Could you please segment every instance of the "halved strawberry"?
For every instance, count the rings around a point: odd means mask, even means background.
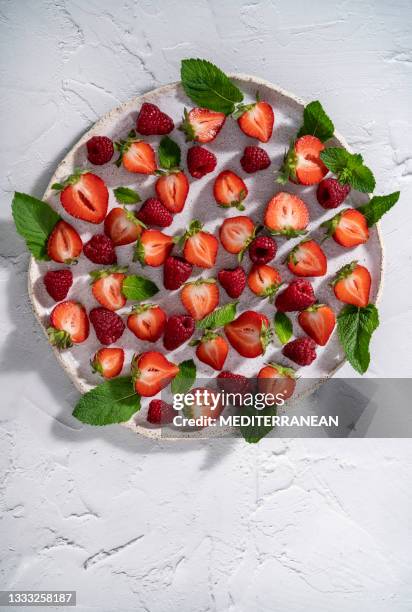
[[[335,241],[342,246],[348,248],[357,246],[366,242],[369,238],[369,232],[367,222],[365,217],[362,213],[355,209],[346,209],[329,220],[323,223],[322,226],[327,228],[327,236],[332,236]]]
[[[162,336],[167,318],[166,314],[162,308],[155,304],[141,304],[133,307],[132,311],[127,320],[127,325],[134,335],[141,340],[151,342],[155,342]]]
[[[124,350],[121,348],[109,347],[111,348],[102,348],[98,350],[91,361],[91,364],[93,371],[97,372],[107,379],[114,378],[120,374],[124,363]]]
[[[104,233],[109,237],[110,237],[115,246],[119,246],[129,244],[135,242],[142,232],[143,223],[137,219],[135,213],[119,207],[116,207],[111,210],[105,219],[104,224]]]
[[[197,321],[202,319],[216,308],[219,302],[219,290],[215,279],[200,279],[185,284],[181,291],[180,298],[184,307],[189,314]]]
[[[193,108],[189,113],[184,108],[184,116],[181,127],[179,129],[185,133],[186,137],[186,141],[194,141],[202,143],[210,142],[214,140],[222,128],[226,119],[226,115],[223,113],[217,112],[204,108]]]
[[[254,223],[248,216],[236,216],[224,220],[219,231],[220,240],[224,249],[230,253],[237,254],[239,261],[241,261],[244,253],[255,236],[256,230]]]
[[[225,333],[230,343],[241,356],[251,358],[264,354],[271,337],[269,320],[264,314],[249,310],[243,313],[233,321],[224,327]]]
[[[159,177],[155,185],[156,195],[169,212],[174,214],[182,211],[186,201],[189,190],[189,183],[187,178],[183,171],[173,171]]]
[[[215,390],[209,389],[202,387],[191,389],[190,394],[193,395],[195,400],[193,405],[186,404],[183,410],[184,416],[189,419],[197,419],[201,418],[206,419],[217,419],[223,410],[224,406],[222,400],[222,396]],[[203,424],[199,427],[207,426],[207,423]]]
[[[178,244],[184,244],[183,251],[183,255],[186,261],[193,265],[203,268],[210,268],[214,266],[216,259],[218,248],[218,240],[210,233],[202,230],[202,225],[199,221],[195,220],[190,223],[188,230],[185,233],[185,234],[177,239]]]
[[[55,262],[68,264],[75,263],[82,250],[83,246],[82,240],[76,230],[69,224],[62,220],[57,222],[48,239],[47,246],[47,255]]]
[[[254,264],[248,276],[248,285],[252,292],[261,297],[273,297],[279,289],[281,282],[281,277],[277,269],[265,264]]]
[[[96,175],[89,172],[77,171],[63,182],[54,184],[52,188],[60,192],[60,200],[63,207],[71,216],[91,223],[98,224],[103,221],[107,213],[109,196],[107,187],[102,179]]]
[[[359,307],[364,307],[368,305],[371,285],[371,276],[367,268],[358,264],[356,260],[339,269],[335,279],[332,283],[335,295],[342,302]]]
[[[281,395],[283,400],[286,400],[290,398],[294,392],[296,385],[296,375],[293,369],[274,363],[269,363],[260,370],[258,374],[258,391],[267,395],[272,394],[275,398],[279,395]]]
[[[336,320],[334,312],[329,306],[322,304],[316,304],[299,313],[298,318],[298,322],[307,335],[314,340],[317,344],[322,346],[326,345],[335,326]]]
[[[126,303],[126,297],[123,295],[122,290],[123,282],[126,277],[127,268],[117,267],[112,267],[90,272],[90,275],[92,279],[92,292],[95,298],[101,305],[110,310],[115,311],[123,307]]]
[[[200,340],[196,342],[197,346],[196,351],[196,355],[198,359],[216,370],[221,370],[223,367],[229,351],[229,347],[227,341],[221,336],[213,332],[206,332]]]
[[[126,140],[121,140],[115,143],[115,147],[119,152],[119,157],[115,163],[119,167],[123,164],[124,168],[129,172],[145,174],[153,174],[157,169],[155,154],[151,145],[137,138],[136,131],[130,131]]]
[[[239,109],[244,111],[242,115],[237,119],[239,127],[246,135],[259,140],[262,142],[266,142],[271,138],[274,124],[274,115],[273,110],[270,104],[259,100],[256,103],[245,105]]]
[[[213,189],[214,196],[219,206],[226,207],[234,207],[240,210],[244,210],[243,202],[248,193],[247,186],[241,178],[229,169],[220,173],[216,178]]]
[[[155,395],[169,384],[172,379],[179,373],[179,367],[166,359],[162,353],[154,351],[149,351],[138,355],[134,355],[132,362],[132,374],[135,390],[140,395],[146,397],[151,397]]]
[[[324,150],[325,146],[319,139],[311,135],[306,135],[297,139],[290,147],[288,152],[285,156],[278,180],[279,183],[284,183],[289,179],[295,182],[305,185],[312,185],[320,182],[328,172],[328,168],[324,164],[320,157],[320,153]]]
[[[50,343],[55,346],[62,349],[68,348],[75,344],[81,343],[86,340],[89,334],[89,320],[85,308],[80,303],[69,300],[69,301],[62,302],[55,306],[50,315],[50,326],[47,330]]]
[[[309,213],[306,204],[298,196],[285,192],[278,192],[268,203],[265,212],[264,219],[264,223],[271,233],[284,236],[290,238],[306,234],[306,228],[309,222]]]
[[[322,276],[326,274],[327,270],[327,260],[325,255],[318,243],[313,240],[307,240],[302,242],[291,250],[286,259],[288,267],[293,274],[301,277]]]
[[[142,265],[148,265],[154,267],[158,267],[164,263],[173,248],[174,242],[172,237],[167,235],[160,231],[151,229],[148,229],[143,231],[137,242],[133,259],[134,261],[138,260]]]

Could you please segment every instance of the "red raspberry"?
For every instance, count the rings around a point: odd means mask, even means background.
[[[166,323],[163,341],[164,347],[168,350],[173,350],[188,340],[193,335],[195,328],[195,323],[193,318],[189,315],[174,315],[169,317]]]
[[[305,309],[314,304],[316,300],[312,286],[309,281],[302,279],[298,279],[291,282],[276,298],[275,305],[278,310],[282,312],[300,311]]]
[[[165,424],[172,423],[175,415],[176,417],[176,412],[171,405],[164,401],[155,399],[150,401],[147,417],[148,422],[155,424]]]
[[[246,275],[244,269],[240,266],[233,269],[223,269],[218,272],[218,279],[221,285],[225,290],[229,297],[234,298],[238,298],[242,293],[246,285]]]
[[[249,246],[249,255],[252,262],[258,264],[266,264],[272,260],[276,255],[277,249],[277,245],[275,241],[270,237],[266,236],[259,236],[254,239]]]
[[[190,174],[195,178],[201,178],[208,173],[212,172],[215,169],[217,162],[216,156],[205,148],[200,146],[194,146],[189,149],[187,155],[187,164]]]
[[[174,128],[174,122],[169,116],[161,111],[156,105],[148,103],[144,103],[141,108],[136,123],[136,128],[139,133],[145,135],[162,135],[170,133]]]
[[[334,178],[325,178],[319,184],[317,190],[317,198],[320,205],[326,209],[333,209],[339,206],[343,202],[350,192],[350,185],[344,185]]]
[[[111,139],[105,136],[94,136],[86,142],[87,150],[88,156],[87,154],[88,159],[92,164],[97,165],[102,165],[110,161],[114,153],[114,148],[113,143]]]
[[[125,328],[125,325],[121,317],[116,313],[104,307],[98,307],[91,310],[89,314],[89,318],[95,330],[96,336],[101,344],[108,345],[113,343],[121,337]]]
[[[110,238],[103,234],[92,235],[90,240],[84,244],[83,252],[88,259],[97,264],[107,265],[116,264],[117,262],[117,258],[114,244]]]
[[[147,225],[153,225],[161,227],[166,227],[170,226],[173,220],[173,217],[163,204],[157,198],[148,198],[143,204],[136,216],[142,222]]]
[[[73,276],[71,270],[65,269],[61,269],[63,270],[48,271],[44,277],[43,281],[48,294],[57,302],[65,299],[73,282]]]
[[[268,168],[271,163],[270,159],[266,151],[260,147],[256,146],[247,146],[244,150],[240,163],[245,172],[251,173]]]
[[[310,338],[304,337],[300,337],[286,344],[283,348],[282,354],[299,365],[303,366],[310,365],[316,358],[316,343]]]
[[[164,266],[164,287],[169,290],[174,290],[180,288],[189,278],[192,272],[193,266],[180,257],[174,256],[169,256],[166,260]]]
[[[226,393],[239,393],[243,395],[247,393],[250,393],[252,389],[252,385],[250,380],[244,376],[228,371],[222,371],[217,377],[217,384],[220,390]],[[241,405],[241,401],[235,401],[235,405]]]

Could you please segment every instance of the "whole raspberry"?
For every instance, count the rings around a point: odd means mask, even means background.
[[[96,335],[100,343],[106,345],[111,344],[121,337],[125,328],[125,325],[121,317],[116,313],[104,307],[98,307],[91,310],[89,314],[89,318],[95,330]]]
[[[174,128],[174,122],[169,116],[161,111],[156,105],[148,103],[144,103],[141,108],[136,123],[136,128],[139,133],[145,135],[162,135],[170,133]]]
[[[174,417],[177,413],[176,412],[171,405],[164,401],[155,399],[150,401],[149,407],[147,415],[147,421],[153,424],[165,424],[172,423]]]
[[[269,167],[271,163],[270,159],[266,151],[260,147],[256,146],[247,146],[244,150],[240,163],[245,172],[249,173],[253,173],[257,171],[265,169]]]
[[[150,198],[145,201],[136,215],[137,218],[145,224],[149,226],[153,225],[161,227],[166,227],[170,226],[173,220],[173,217],[163,204],[157,198]]]
[[[97,264],[108,265],[117,263],[117,258],[114,244],[110,238],[103,234],[92,235],[90,240],[84,244],[83,252],[88,259]]]
[[[276,256],[277,248],[277,244],[271,237],[267,236],[259,236],[254,239],[249,246],[249,255],[252,262],[258,264],[266,264],[272,260]]]
[[[173,350],[188,340],[193,335],[195,328],[195,323],[193,318],[189,315],[172,315],[167,320],[165,328],[163,341],[164,347],[168,350]]]
[[[276,298],[275,305],[278,311],[285,312],[300,311],[305,309],[314,304],[316,300],[312,286],[309,281],[302,279],[292,281]]]
[[[350,185],[344,185],[334,178],[326,178],[321,181],[318,186],[316,195],[319,203],[324,209],[333,209],[339,206],[343,202],[350,192]]]
[[[194,146],[189,149],[187,155],[187,164],[190,174],[195,178],[201,178],[208,173],[212,172],[215,169],[217,162],[216,156],[205,148],[198,146]]]
[[[304,337],[300,337],[286,344],[283,348],[282,354],[299,365],[303,366],[310,365],[316,358],[316,343],[310,338]]]
[[[253,386],[250,380],[244,376],[228,371],[222,371],[217,377],[217,382],[218,388],[226,393],[231,393],[244,395],[251,392]],[[235,401],[235,405],[241,405],[241,401]],[[237,400],[236,396],[234,399]]]
[[[95,165],[102,165],[110,161],[114,153],[114,148],[113,143],[111,139],[105,136],[94,136],[86,142],[88,160]]]
[[[164,287],[169,290],[174,290],[180,288],[189,278],[192,272],[193,266],[181,257],[173,256],[169,256],[166,260],[164,266]]]
[[[71,270],[67,269],[61,269],[63,270],[48,271],[45,275],[43,281],[48,294],[56,301],[60,301],[65,299],[73,282],[73,276]]]
[[[234,298],[238,298],[242,293],[246,285],[246,274],[244,270],[241,266],[239,266],[233,269],[223,269],[218,272],[218,280],[221,285],[225,290],[229,297]]]

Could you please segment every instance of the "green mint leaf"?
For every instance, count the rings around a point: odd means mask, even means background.
[[[318,101],[314,101],[305,106],[303,117],[303,124],[298,133],[298,137],[306,135],[312,135],[318,138],[323,142],[324,142],[332,137],[334,133],[334,124],[325,112],[320,102]]]
[[[156,294],[159,290],[156,284],[146,277],[135,275],[129,275],[124,279],[122,286],[122,292],[126,298],[136,301],[144,300]]]
[[[367,193],[373,192],[375,185],[375,179],[370,169],[363,164],[363,157],[359,154],[352,154],[344,149],[336,147],[330,147],[321,152],[320,157],[329,170],[335,174],[340,182],[344,184],[349,184],[355,189],[362,192]]]
[[[360,308],[350,305],[344,307],[338,316],[337,323],[338,335],[346,356],[353,368],[361,374],[365,373],[369,366],[370,360],[369,346],[371,337],[373,333],[379,325],[379,316],[375,305],[369,304],[367,307]]]
[[[181,79],[184,91],[191,100],[196,104],[202,107],[228,115],[235,110],[235,103],[240,103],[243,99],[243,94],[217,66],[205,60],[192,58],[182,60],[181,67]]]
[[[392,208],[399,200],[400,192],[399,191],[383,196],[375,196],[365,205],[358,207],[358,209],[366,218],[368,226],[371,227],[380,220],[382,216]]]
[[[61,217],[46,203],[33,197],[23,193],[15,192],[12,203],[12,213],[17,232],[24,238],[28,249],[37,260],[49,260],[47,253],[47,240],[53,229]]]
[[[114,189],[114,194],[117,201],[122,204],[131,204],[140,203],[141,199],[138,193],[134,190],[130,188],[124,187],[119,187]]]
[[[115,378],[106,381],[94,388],[82,396],[74,409],[73,414],[80,421],[87,424],[99,426],[128,421],[134,413],[140,410],[140,397],[135,391],[131,376]]]
[[[169,137],[165,136],[160,142],[158,150],[158,155],[160,167],[164,169],[169,170],[180,166],[181,157],[181,153],[179,145]]]
[[[273,425],[266,425],[263,423],[258,424],[256,417],[260,416],[265,417],[269,417],[276,416],[277,411],[275,406],[269,406],[262,410],[258,410],[252,407],[242,406],[242,415],[244,414],[250,417],[255,417],[255,422],[252,421],[253,424],[240,427],[240,432],[247,443],[258,443],[263,438],[270,433],[273,428]]]
[[[202,329],[214,329],[222,327],[227,324],[234,320],[236,314],[237,302],[233,302],[225,305],[216,309],[211,313],[205,317],[201,320],[197,322],[196,327]]]
[[[185,393],[189,391],[192,387],[195,381],[196,377],[196,366],[193,360],[192,359],[181,362],[179,365],[179,372],[176,376],[172,381],[171,386],[171,390],[173,394],[180,393]]]
[[[286,344],[292,336],[293,331],[292,322],[284,312],[277,311],[275,315],[274,322],[274,326],[275,332],[279,340],[282,344]]]

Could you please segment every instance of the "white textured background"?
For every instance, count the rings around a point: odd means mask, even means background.
[[[409,440],[267,440],[252,448],[239,440],[160,444],[137,438],[118,426],[102,430],[80,427],[69,416],[77,395],[55,361],[31,312],[26,293],[27,255],[21,240],[16,237],[10,218],[10,200],[15,189],[41,196],[54,167],[77,139],[101,114],[135,94],[178,78],[181,57],[206,56],[227,71],[257,74],[309,100],[320,98],[340,130],[374,170],[381,194],[401,188],[401,204],[382,222],[387,259],[380,327],[374,340],[372,375],[411,376],[412,312],[410,306],[412,197],[412,5],[410,1],[298,1],[106,0],[0,0],[0,85],[1,251],[0,332],[1,343],[0,486],[0,588],[78,590],[78,610],[173,612],[279,612],[404,612],[412,610],[411,534],[412,498],[412,448]]]

